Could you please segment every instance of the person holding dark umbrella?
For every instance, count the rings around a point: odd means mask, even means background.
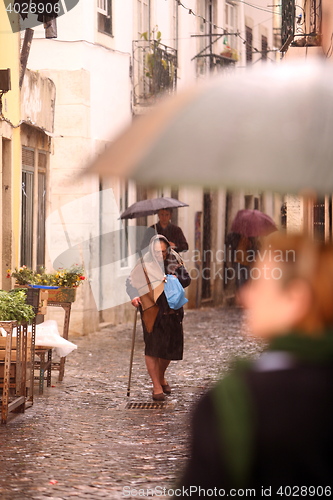
[[[171,394],[171,388],[165,378],[165,373],[171,360],[181,360],[183,355],[183,328],[182,323],[184,314],[183,307],[176,309],[170,308],[164,291],[164,285],[166,278],[166,274],[171,274],[177,277],[183,288],[189,286],[191,279],[184,266],[180,257],[171,247],[165,236],[156,235],[150,240],[149,250],[137,263],[126,282],[127,292],[131,299],[132,305],[140,309],[145,343],[145,358],[147,369],[153,384],[152,400],[161,401],[165,400],[165,394]]]
[[[157,213],[159,221],[148,228],[142,242],[141,247],[143,249],[147,247],[151,238],[155,234],[159,234],[165,236],[168,240],[171,247],[179,253],[180,252],[187,251],[189,247],[186,239],[181,228],[178,226],[171,223],[172,208],[167,208],[163,209],[160,209]]]
[[[180,252],[188,250],[188,244],[181,228],[171,223],[171,217],[173,208],[187,207],[189,205],[177,199],[168,197],[161,197],[152,199],[142,200],[134,203],[123,212],[120,217],[122,219],[131,219],[156,214],[158,214],[159,221],[148,228],[144,235],[141,243],[140,250],[147,249],[151,239],[154,235],[159,234],[163,235],[168,240],[171,247],[178,252]]]

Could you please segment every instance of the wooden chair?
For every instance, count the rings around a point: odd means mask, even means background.
[[[35,359],[34,365],[34,369],[39,370],[39,375],[34,377],[39,381],[39,394],[43,394],[44,388],[44,381],[47,380],[47,387],[51,387],[51,381],[52,359],[52,348],[48,347],[40,346],[35,346],[35,355],[40,359],[38,360]],[[44,376],[46,371],[46,377]]]

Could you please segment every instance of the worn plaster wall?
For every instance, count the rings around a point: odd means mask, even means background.
[[[273,32],[273,16],[267,15],[267,9],[271,11],[272,14],[275,10],[275,5],[268,9],[266,0],[259,0],[256,4],[256,8],[247,3],[243,3],[245,23],[244,29],[241,33],[242,38],[246,39],[245,27],[247,26],[252,29],[252,63],[257,65],[262,63],[269,64],[276,61],[276,52],[268,52],[266,55],[262,53],[262,35],[267,37],[268,50],[274,49]],[[244,52],[246,52],[246,45],[242,44]],[[244,64],[246,64],[246,60],[244,57]]]
[[[2,96],[3,114],[6,121],[0,120],[0,139],[1,143],[0,170],[1,187],[2,189],[0,210],[1,220],[3,221],[1,233],[1,287],[10,288],[10,280],[6,279],[6,269],[17,265],[19,254],[20,206],[21,176],[20,168],[21,160],[21,148],[19,124],[20,120],[19,60],[20,46],[20,39],[18,31],[19,16],[13,14],[10,22],[5,11],[5,5],[2,1],[0,5],[0,68],[5,69],[9,68],[11,73],[11,90]]]
[[[287,209],[287,232],[299,232],[303,230],[304,223],[303,212],[303,201],[300,197],[292,195],[287,195],[285,198]]]
[[[56,91],[55,84],[51,79],[43,77],[40,73],[29,70],[26,70],[23,81],[21,92],[21,112],[22,120],[37,126],[40,128],[52,133],[54,128],[54,114]]]
[[[322,0],[322,41],[323,51],[326,57],[332,60],[333,53],[332,52],[332,44],[333,22],[333,4],[331,0]]]
[[[50,236],[49,241],[47,267],[52,268],[57,255],[61,255],[72,246],[83,244],[96,237],[96,233],[99,229],[98,215],[91,206],[92,200],[98,199],[100,186],[98,177],[82,176],[84,170],[95,154],[104,149],[112,137],[131,120],[130,77],[130,65],[129,54],[110,50],[106,47],[82,41],[72,41],[58,40],[49,46],[47,58],[45,40],[37,39],[31,53],[30,67],[39,68],[42,75],[53,80],[56,87],[56,100],[53,142],[53,153],[50,158],[50,186],[47,229]],[[87,280],[78,290],[77,299],[73,305],[70,326],[72,333],[87,333],[96,329],[104,313],[98,311],[92,288]],[[106,320],[116,324],[124,314],[113,308]],[[92,272],[96,276],[95,272],[90,269],[89,259],[83,259],[88,274]],[[59,315],[58,311],[52,311],[52,315]]]

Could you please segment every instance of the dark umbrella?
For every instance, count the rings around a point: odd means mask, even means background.
[[[189,205],[178,200],[173,198],[165,197],[159,198],[144,200],[134,203],[123,212],[120,217],[122,219],[127,219],[138,218],[138,217],[151,215],[156,213],[162,209],[175,208],[184,207]]]
[[[238,211],[234,220],[231,227],[231,232],[238,233],[244,236],[249,237],[266,236],[271,233],[278,230],[273,220],[266,214],[258,210],[244,209]]]

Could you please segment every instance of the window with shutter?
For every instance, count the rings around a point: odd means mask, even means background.
[[[97,11],[102,14],[106,16],[108,15],[107,2],[107,0],[97,0]]]
[[[246,26],[246,60],[247,64],[248,64],[252,63],[253,57],[253,35],[252,28]]]

